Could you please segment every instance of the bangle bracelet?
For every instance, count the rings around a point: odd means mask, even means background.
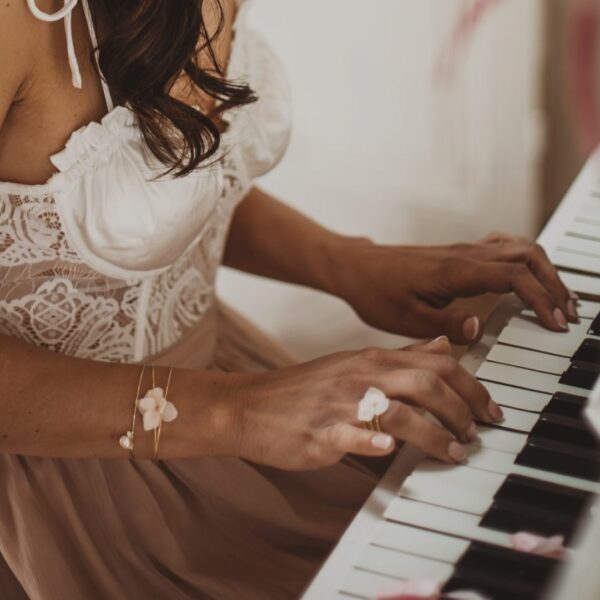
[[[129,451],[133,454],[134,446],[135,431],[136,415],[136,409],[138,400],[140,393],[141,385],[145,369],[145,365],[143,365],[139,376],[136,394],[135,398],[131,429],[119,438],[119,443],[122,448]]]
[[[161,411],[161,415],[160,422],[158,428],[154,430],[155,439],[154,440],[154,460],[158,459],[158,451],[162,426],[164,420],[174,420],[172,419],[165,419],[165,411],[168,406],[172,406],[175,411],[175,418],[177,415],[176,410],[173,404],[168,401],[168,393],[172,375],[173,369],[171,366],[168,376],[164,394],[165,404]],[[153,380],[154,378],[154,370],[152,370]]]
[[[143,426],[145,431],[154,430],[154,459],[158,459],[158,451],[163,422],[169,422],[174,420],[178,415],[177,410],[173,404],[167,400],[168,393],[172,376],[173,368],[170,368],[165,390],[155,385],[155,380],[154,367],[151,365],[152,373],[152,388],[146,392],[145,396],[137,401],[137,407],[143,418]]]

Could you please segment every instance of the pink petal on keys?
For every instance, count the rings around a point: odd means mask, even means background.
[[[489,598],[476,592],[464,590],[456,591],[442,594],[440,584],[435,582],[424,580],[410,580],[397,583],[388,593],[377,596],[377,600],[436,600],[449,599],[456,600],[490,600]]]
[[[409,580],[401,582],[395,585],[392,591],[384,595],[377,596],[377,600],[439,600],[441,591],[438,583],[430,581]]]
[[[511,535],[510,539],[513,549],[523,552],[554,558],[561,558],[564,554],[564,536],[541,537],[524,531]]]

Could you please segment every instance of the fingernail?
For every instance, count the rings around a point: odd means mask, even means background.
[[[578,294],[569,289],[568,292],[571,299],[576,302],[580,300],[580,298]]]
[[[504,417],[503,412],[501,408],[494,400],[490,400],[488,406],[488,410],[494,422],[499,422],[503,421]]]
[[[480,325],[478,317],[474,316],[465,320],[463,324],[463,333],[464,337],[468,340],[472,340],[476,339],[479,333]]]
[[[563,312],[558,308],[556,308],[553,313],[554,318],[556,323],[560,328],[564,330],[568,330],[568,324],[565,316]]]
[[[466,459],[467,453],[466,448],[462,445],[454,441],[449,444],[448,450],[448,454],[450,458],[454,461],[458,463],[462,462]]]
[[[435,343],[443,341],[448,341],[448,340],[447,336],[443,335],[436,338],[431,342],[434,343]]]
[[[379,449],[385,450],[389,449],[394,439],[390,435],[379,433],[372,437],[371,442],[373,446]]]
[[[472,423],[468,429],[466,434],[468,441],[475,441],[478,437],[478,431],[477,427],[475,423]]]
[[[567,302],[567,311],[570,317],[574,319],[578,319],[579,317],[575,303],[572,299]]]

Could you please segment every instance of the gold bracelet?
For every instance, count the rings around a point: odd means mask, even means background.
[[[134,406],[131,429],[119,438],[119,443],[122,448],[129,451],[133,454],[134,446],[135,431],[136,417],[136,410],[138,399],[140,395],[140,391],[144,373],[145,369],[145,365],[143,365],[139,376],[136,394],[134,402]]]
[[[173,370],[172,366],[169,370],[164,396],[165,400],[165,404],[161,411],[161,416],[159,425],[157,429],[154,429],[154,459],[157,460],[158,458],[158,453],[160,438],[162,427],[163,422],[165,419],[164,415],[165,411],[170,404],[174,407],[171,403],[168,402],[168,394]],[[154,386],[154,369],[152,368],[153,388]]]
[[[145,431],[153,430],[154,434],[154,459],[158,458],[159,445],[163,422],[169,422],[174,420],[178,415],[177,410],[173,404],[167,399],[173,371],[172,366],[169,370],[167,382],[165,390],[156,386],[154,366],[151,366],[152,374],[152,388],[147,391],[144,397],[137,400],[137,408],[142,415],[143,421],[143,426]]]

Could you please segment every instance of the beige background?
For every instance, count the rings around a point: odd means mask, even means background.
[[[288,154],[276,170],[259,182],[266,189],[335,230],[355,234],[364,234],[385,243],[440,243],[475,240],[491,230],[500,229],[533,236],[562,194],[583,160],[576,148],[567,116],[563,55],[569,1],[563,0],[504,0],[484,18],[459,56],[450,82],[442,85],[432,76],[458,15],[471,0],[340,0],[289,2],[278,0],[255,0],[250,19],[275,47],[290,76],[295,100],[294,130]],[[371,330],[360,323],[349,308],[337,300],[318,293],[224,270],[219,279],[220,292],[225,299],[266,329],[300,357],[306,358],[343,348],[355,348],[374,344],[398,347],[404,340]]]

